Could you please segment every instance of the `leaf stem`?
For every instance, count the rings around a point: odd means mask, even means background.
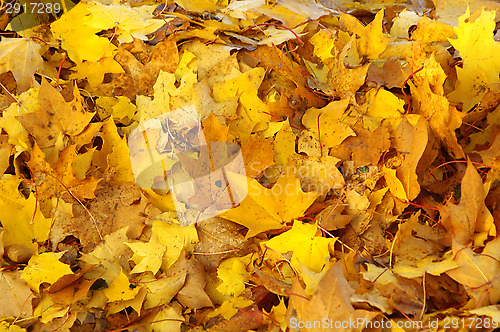
[[[62,58],[58,71],[58,73],[56,81],[56,85],[58,88],[60,87],[59,82],[60,77],[62,68],[63,65],[66,60],[66,53],[62,53]]]
[[[430,177],[436,169],[437,169],[443,166],[454,163],[467,163],[467,161],[465,160],[452,160],[454,161],[449,161],[441,164],[432,169],[426,179],[426,181],[428,181]],[[487,165],[480,163],[471,161],[472,164],[491,169],[491,167]]]
[[[43,173],[48,175],[55,179],[56,181],[60,183],[71,196],[81,205],[90,217],[93,222],[95,228],[99,237],[103,242],[104,238],[98,226],[97,220],[94,217],[85,205],[75,196],[63,182],[53,175],[47,172],[43,171],[42,170]]]
[[[434,207],[425,206],[415,203],[408,201],[407,203],[414,206],[424,209],[430,209],[439,211],[439,209]]]
[[[320,125],[320,116],[323,114],[321,113],[320,113],[317,118],[317,123],[318,135],[318,139],[320,147],[320,158],[324,157],[323,156],[323,152],[321,140]]]
[[[408,81],[417,73],[424,69],[424,68],[423,64],[420,68],[410,74],[403,84],[401,90],[404,95],[408,105],[405,113],[409,113],[411,105],[411,101],[407,94],[405,93],[404,88]]]
[[[42,39],[38,37],[34,36],[30,36],[29,38],[31,39],[35,39],[40,41],[47,45],[48,45],[48,43]]]

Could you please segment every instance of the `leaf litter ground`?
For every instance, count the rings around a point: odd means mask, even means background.
[[[48,11],[46,0],[43,15],[11,11],[29,3],[21,0],[18,7],[3,2],[0,14],[0,109],[0,211],[0,331],[189,331],[204,330],[315,331],[331,329],[357,331],[372,327],[409,331],[492,330],[500,326],[500,184],[500,76],[499,7],[496,1],[319,1],[222,1],[208,0],[167,2],[60,2],[63,12]],[[162,173],[139,179],[136,172],[150,166],[140,153],[152,145],[163,152],[188,151],[187,144],[195,145],[200,132],[182,131],[183,143],[166,143],[174,129],[159,120],[165,114],[187,108],[196,109],[206,143],[228,143],[240,148],[246,175],[233,173],[229,180],[235,195],[247,187],[247,196],[233,208],[208,189],[222,186],[214,179],[196,183],[204,197],[186,196],[186,207],[199,203],[197,216],[206,211],[228,211],[186,226],[180,224],[172,191],[168,190]],[[178,177],[180,167],[197,177],[192,156],[186,153],[176,161],[164,160],[162,171]],[[150,124],[147,144],[135,130],[146,122]]]

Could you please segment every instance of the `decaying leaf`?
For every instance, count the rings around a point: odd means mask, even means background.
[[[300,216],[312,203],[319,194],[314,192],[304,193],[300,187],[299,179],[295,178],[291,171],[287,171],[287,173],[282,175],[273,188],[269,189],[265,188],[253,179],[248,181],[249,190],[247,196],[240,206],[224,213],[222,217],[243,225],[250,229],[246,236],[250,237],[267,230],[278,229],[283,227],[283,223],[290,221],[294,218]],[[246,185],[247,178],[238,176],[238,181],[243,182],[242,185]]]
[[[21,278],[24,279],[33,291],[39,292],[39,286],[43,283],[47,283],[52,284],[62,277],[73,273],[68,265],[63,263],[59,259],[62,257],[63,253],[49,253],[51,252],[33,256],[28,263],[28,267],[23,272]]]
[[[477,172],[469,161],[465,174],[462,181],[461,190],[461,199],[458,205],[452,204],[448,204],[440,208],[443,218],[443,224],[447,230],[451,232],[455,241],[460,244],[465,245],[472,240],[475,233],[484,233],[477,235],[476,241],[481,242],[481,238],[490,235],[496,236],[496,227],[493,221],[491,214],[484,204],[484,199],[486,196],[484,186]]]
[[[498,289],[498,274],[499,264],[497,260],[500,240],[496,239],[487,244],[484,248],[483,252],[479,254],[474,253],[469,247],[461,247],[458,243],[454,243],[454,251],[456,254],[456,260],[459,265],[457,268],[446,272],[450,277],[464,285],[470,295],[475,299],[477,305],[485,306],[490,304],[497,303],[500,296]]]
[[[2,297],[0,301],[0,315],[3,317],[29,317],[32,313],[32,307],[29,305],[25,305],[26,301],[33,295],[29,287],[21,278],[21,272],[17,271],[12,272],[0,272],[0,290],[2,293]]]
[[[338,263],[333,265],[320,281],[317,292],[309,299],[300,296],[304,292],[298,281],[294,280],[292,291],[300,295],[291,297],[292,304],[288,307],[287,316],[288,321],[306,321],[310,323],[306,326],[304,326],[304,330],[311,331],[320,331],[322,327],[313,325],[315,321],[320,321],[325,317],[330,321],[345,321],[361,319],[364,322],[369,322],[379,314],[377,313],[359,309],[354,309],[350,302],[350,298],[354,292],[345,279],[343,275],[341,264]],[[350,331],[350,327],[339,327],[338,331]],[[361,331],[365,325],[362,324],[358,327],[353,330]]]
[[[2,47],[0,53],[0,73],[4,73],[11,70],[15,78],[19,92],[25,91],[36,84],[34,75],[37,70],[40,70],[43,65],[43,61],[40,55],[41,47],[35,40],[27,38],[4,38],[0,44]]]

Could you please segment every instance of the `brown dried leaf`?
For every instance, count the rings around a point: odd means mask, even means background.
[[[317,321],[321,321],[325,318],[334,322],[353,321],[360,319],[364,321],[370,321],[376,317],[379,313],[366,310],[354,309],[351,303],[351,297],[355,292],[348,283],[343,274],[343,269],[341,263],[336,263],[329,269],[319,283],[317,293],[309,300],[304,297],[304,290],[297,279],[293,279],[292,293],[287,313],[287,320],[306,321],[310,322]],[[337,331],[362,331],[365,324],[358,324],[354,329],[348,328],[336,328]],[[312,328],[304,328],[303,331],[322,331],[320,327]]]

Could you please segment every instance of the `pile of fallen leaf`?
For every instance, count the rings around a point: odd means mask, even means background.
[[[64,14],[7,13],[5,0],[0,15],[0,111],[0,331],[119,331],[254,330],[267,331],[304,330],[362,330],[368,323],[419,323],[434,330],[491,330],[500,324],[500,165],[500,14],[498,1],[431,1],[195,0],[114,2],[64,1]],[[170,191],[137,186],[131,161],[137,152],[128,145],[130,133],[142,123],[182,107],[196,107],[207,142],[227,142],[239,144],[247,173],[240,183],[251,189],[239,206],[213,218],[181,227]],[[328,327],[312,324],[327,319]],[[215,197],[206,206],[218,206]],[[362,323],[345,327],[350,320]]]

